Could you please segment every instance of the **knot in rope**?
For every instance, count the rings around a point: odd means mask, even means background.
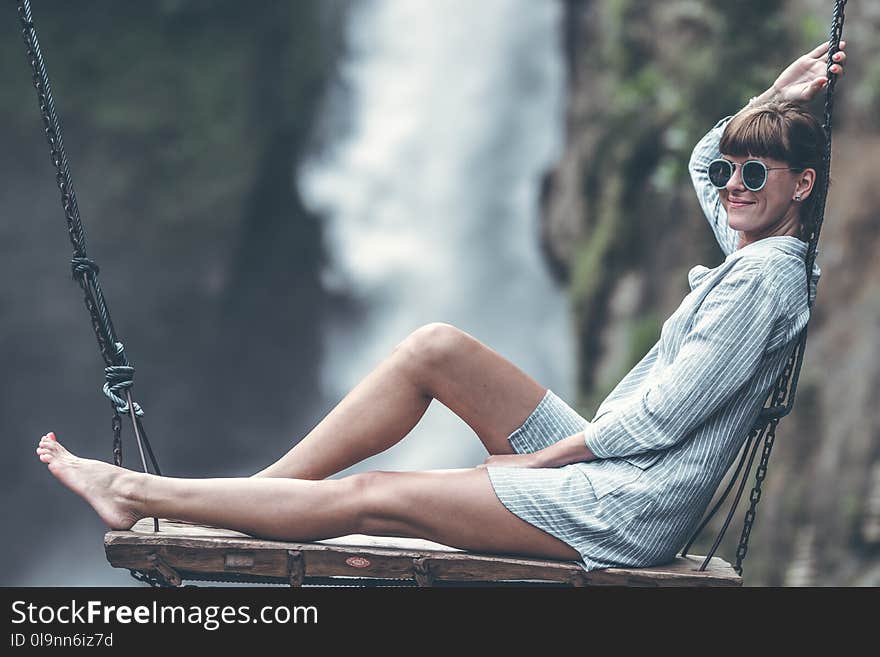
[[[91,272],[93,279],[96,274],[99,274],[99,266],[94,261],[87,257],[74,257],[71,261],[73,278],[78,280],[84,276],[86,272]]]
[[[127,365],[114,365],[105,368],[105,374],[106,382],[103,387],[103,393],[114,403],[117,413],[126,414],[130,412],[127,400],[117,394],[133,386],[134,367]],[[115,342],[117,354],[123,362],[124,345],[120,342]],[[135,415],[143,416],[144,412],[137,402],[132,402]]]

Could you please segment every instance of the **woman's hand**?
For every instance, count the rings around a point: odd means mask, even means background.
[[[523,454],[512,454],[490,455],[483,464],[478,465],[477,468],[484,468],[487,466],[502,467],[525,468],[539,468],[544,466],[538,453],[525,453]]]
[[[781,73],[770,89],[758,98],[762,100],[783,100],[804,103],[808,102],[827,85],[827,55],[830,44],[826,41],[810,52],[798,58]],[[844,64],[846,60],[845,47],[845,41],[841,40],[839,46],[840,50],[834,54],[830,72],[834,75],[844,75]]]
[[[596,456],[586,447],[583,430],[582,431],[557,441],[547,447],[531,453],[502,455],[490,455],[485,462],[477,467],[485,467],[489,465],[503,467],[542,468],[556,468],[577,462],[587,462],[595,460]]]

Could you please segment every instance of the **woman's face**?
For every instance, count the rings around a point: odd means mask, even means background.
[[[718,191],[727,214],[730,227],[735,230],[761,237],[780,234],[798,235],[800,223],[800,206],[810,192],[815,171],[811,168],[800,172],[787,170],[787,163],[769,157],[736,156],[722,155],[726,159],[739,165],[750,159],[760,160],[768,167],[767,180],[763,188],[755,192],[746,188],[741,177],[742,167],[738,165],[726,186]],[[794,200],[799,193],[801,201]]]

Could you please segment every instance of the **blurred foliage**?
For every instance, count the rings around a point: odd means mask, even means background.
[[[655,224],[663,207],[674,207],[688,191],[687,163],[692,145],[720,118],[735,111],[772,82],[769,77],[785,63],[792,49],[789,31],[784,23],[784,0],[764,0],[658,3],[647,0],[617,0],[589,4],[591,24],[578,49],[570,53],[576,83],[586,100],[578,106],[583,113],[574,119],[593,135],[591,153],[584,153],[582,173],[586,226],[569,267],[571,295],[579,333],[580,363],[590,363],[599,352],[597,326],[602,322],[600,315],[618,277],[625,271],[642,266],[645,249],[638,244],[657,231]],[[581,367],[579,384],[583,406],[597,397],[590,367]],[[632,353],[632,362],[618,374],[622,376],[644,354]],[[713,245],[705,242],[702,250],[709,255]],[[749,38],[732,37],[741,33]]]
[[[117,328],[134,363],[152,374],[152,389],[143,377],[138,391],[163,401],[161,434],[177,435],[195,422],[215,434],[215,447],[246,450],[249,457],[266,461],[278,447],[251,449],[239,436],[312,420],[305,414],[316,392],[313,380],[319,357],[320,318],[333,300],[320,286],[319,273],[325,259],[319,219],[304,207],[295,184],[296,167],[320,137],[318,115],[324,89],[335,76],[347,0],[303,0],[252,4],[233,0],[205,0],[122,3],[105,0],[72,3],[59,0],[33,1],[34,19],[51,80],[92,256],[101,266],[101,279]],[[65,236],[59,196],[53,178],[14,8],[8,6],[0,46],[0,73],[6,85],[0,100],[5,152],[0,167],[11,184],[4,211],[13,217],[52,216],[42,239],[49,265],[33,275],[31,291],[69,265],[59,251]],[[79,294],[55,278],[46,305]],[[247,426],[236,426],[215,413],[197,420],[192,408],[224,409]],[[291,380],[277,362],[296,362],[300,374]],[[88,315],[83,307],[75,320],[88,327]],[[7,340],[21,342],[33,336],[15,332]],[[171,450],[196,448],[180,440]],[[262,345],[262,349],[240,349],[246,343]],[[7,241],[7,254],[17,247]]]
[[[629,360],[634,363],[640,361],[657,341],[663,323],[660,316],[652,311],[638,316],[632,323],[629,336]]]
[[[575,235],[574,248],[549,248],[555,270],[568,276],[578,351],[578,410],[588,419],[618,381],[638,362],[658,339],[662,323],[687,291],[684,263],[716,263],[722,255],[695,201],[687,167],[692,147],[716,121],[737,112],[751,96],[760,94],[791,61],[827,39],[833,4],[825,0],[681,0],[663,3],[646,0],[567,0],[566,42],[570,79],[568,148],[549,186],[560,201],[547,200],[544,220],[561,235]],[[798,440],[781,442],[772,481],[766,484],[772,501],[764,502],[751,544],[764,542],[762,554],[749,557],[747,583],[778,585],[799,581],[852,583],[866,547],[849,548],[869,511],[864,497],[866,470],[853,453],[877,454],[870,444],[872,408],[827,385],[828,371],[815,371],[815,381],[806,366],[797,393],[796,412],[786,419],[784,435]],[[850,57],[835,100],[835,144],[861,144],[873,162],[880,123],[876,110],[880,97],[880,12],[873,3],[850,3],[844,33]],[[846,188],[847,198],[833,198],[834,224],[826,240],[834,240],[836,289],[871,300],[870,283],[858,280],[870,268],[877,200],[867,176],[852,168],[863,163],[849,152],[847,163],[836,161],[835,180]],[[845,348],[866,349],[861,335],[848,345],[824,346],[822,357],[865,368],[851,373],[871,379],[874,363],[855,363]],[[640,282],[639,300],[613,313],[621,294],[629,295],[633,277]],[[823,312],[839,311],[843,300],[827,296],[811,326],[822,327]],[[832,415],[833,409],[844,405],[859,418],[844,430]],[[739,525],[728,531],[719,554],[734,555]],[[869,304],[854,317],[868,333],[875,325]],[[721,522],[701,537],[697,550],[707,549]],[[853,466],[844,473],[826,465],[834,459]],[[821,118],[823,94],[811,106]],[[829,494],[816,495],[820,480]],[[608,349],[608,335],[619,343]],[[628,357],[619,356],[622,343]]]
[[[334,50],[319,42],[329,36],[320,27],[327,9],[318,2],[268,3],[259,5],[223,0],[201,0],[193,2],[114,3],[106,0],[75,3],[52,1],[34,2],[34,14],[57,101],[66,129],[73,167],[92,151],[101,150],[126,169],[113,197],[120,203],[137,195],[139,212],[153,220],[165,223],[169,229],[179,224],[214,225],[216,211],[238,211],[236,201],[253,181],[244,173],[253,170],[267,132],[277,127],[278,118],[310,128],[315,93],[331,69]],[[36,110],[33,98],[21,103],[24,88],[0,96],[0,112],[22,130],[33,130]],[[2,79],[15,79],[27,66],[19,39],[2,40]],[[296,35],[269,57],[263,52],[279,34]],[[264,60],[277,59],[277,70],[269,70]],[[149,195],[139,191],[149,186]]]

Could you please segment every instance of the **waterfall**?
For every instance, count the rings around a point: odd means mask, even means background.
[[[574,341],[564,292],[555,287],[541,259],[538,240],[538,198],[541,175],[556,159],[562,148],[564,72],[560,41],[561,3],[526,0],[437,0],[430,2],[375,0],[358,3],[348,18],[348,53],[342,64],[339,83],[327,100],[335,138],[303,166],[299,179],[305,201],[324,216],[330,264],[321,277],[326,287],[352,295],[364,310],[356,315],[329,320],[324,329],[326,354],[321,383],[329,408],[390,353],[392,348],[418,326],[435,321],[448,322],[470,333],[568,401],[574,394]],[[342,473],[374,469],[426,469],[473,466],[485,460],[486,452],[468,426],[435,400],[416,429],[401,444]]]

